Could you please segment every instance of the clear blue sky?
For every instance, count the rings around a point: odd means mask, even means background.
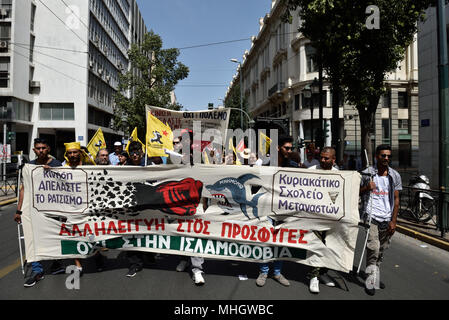
[[[136,0],[148,28],[161,36],[164,48],[186,48],[181,50],[178,60],[188,66],[190,70],[188,77],[178,83],[175,91],[177,100],[185,109],[192,110],[207,109],[208,103],[214,103],[214,107],[221,105],[228,85],[236,71],[237,64],[230,62],[231,57],[241,61],[243,53],[251,47],[250,36],[257,36],[259,29],[259,19],[269,12],[271,5],[271,0]],[[186,47],[242,39],[249,39],[228,43],[187,49]]]

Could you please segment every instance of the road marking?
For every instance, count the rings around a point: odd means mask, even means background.
[[[0,270],[0,279],[2,278],[19,267],[21,266],[21,262],[19,257],[14,263],[8,266],[1,269]]]

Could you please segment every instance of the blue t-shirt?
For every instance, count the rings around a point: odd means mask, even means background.
[[[62,163],[58,160],[53,158],[51,162],[47,164],[49,165],[47,166],[53,167],[57,167],[62,166]],[[37,159],[33,159],[35,160],[30,161],[30,164],[32,164],[36,165],[37,163]]]

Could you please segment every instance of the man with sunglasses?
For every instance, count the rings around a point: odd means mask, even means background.
[[[128,274],[127,272],[126,277],[132,278],[139,272],[143,269],[145,256],[147,257],[150,263],[155,263],[155,254],[150,252],[132,251],[126,251],[126,255],[129,265]],[[137,141],[132,141],[129,146],[129,157],[127,165],[136,166],[145,166],[145,155],[142,149],[142,145]],[[147,164],[152,164],[151,162]]]
[[[296,162],[290,159],[290,157],[293,147],[293,138],[290,136],[282,136],[284,135],[278,137],[278,167],[292,167],[297,168],[300,166]],[[290,286],[289,282],[281,273],[283,264],[283,260],[277,260],[273,262],[273,279],[280,283],[281,285],[286,286]],[[269,263],[259,263],[259,275],[256,281],[256,285],[260,287],[264,286],[269,272]],[[277,222],[274,218],[268,217],[271,222],[275,226]]]
[[[362,218],[367,221],[371,215],[371,222],[368,239],[366,247],[367,252],[366,257],[366,270],[367,278],[365,291],[370,295],[374,295],[376,288],[385,288],[384,284],[380,282],[379,275],[379,268],[382,261],[384,252],[389,246],[391,237],[394,233],[396,229],[396,223],[399,207],[399,191],[402,190],[402,183],[400,174],[389,166],[392,156],[391,146],[387,145],[379,145],[376,149],[376,166],[368,168],[362,171],[362,176],[360,192],[362,203]]]
[[[31,161],[30,160],[30,164],[37,165],[42,165],[46,168],[53,167],[58,167],[62,166],[61,162],[50,156],[51,149],[49,145],[46,140],[38,138],[34,139],[34,146],[33,150],[37,158]],[[32,271],[31,276],[24,282],[24,287],[31,287],[44,278],[44,272],[42,264],[38,261],[31,263]],[[21,224],[21,217],[22,213],[21,209],[23,204],[24,191],[23,186],[20,189],[19,196],[18,205],[16,213],[14,219],[17,223]],[[65,270],[58,261],[54,261],[51,267],[51,273],[56,274],[65,272]]]

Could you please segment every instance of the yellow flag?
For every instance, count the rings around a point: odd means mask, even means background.
[[[203,153],[203,158],[204,164],[210,164],[210,163],[206,150],[204,150]]]
[[[126,152],[130,153],[129,152],[129,146],[132,141],[137,141],[142,145],[142,149],[145,153],[145,146],[140,140],[138,137],[137,131],[137,127],[135,127],[125,148]]]
[[[259,150],[265,150],[265,154],[268,154],[270,149],[271,139],[267,136],[261,132],[260,131],[259,144]]]
[[[147,111],[147,128],[146,139],[147,153],[149,157],[158,156],[167,156],[164,149],[173,150],[173,133],[170,127],[162,122],[157,118],[151,114],[151,112]]]
[[[229,149],[232,149],[234,153],[236,156],[236,163],[234,164],[238,165],[241,165],[241,162],[240,162],[235,148],[233,144],[233,138],[231,137],[229,141]]]
[[[106,148],[106,144],[104,136],[102,131],[100,127],[90,141],[87,146],[87,148],[91,156],[95,159],[97,154],[100,149]]]

